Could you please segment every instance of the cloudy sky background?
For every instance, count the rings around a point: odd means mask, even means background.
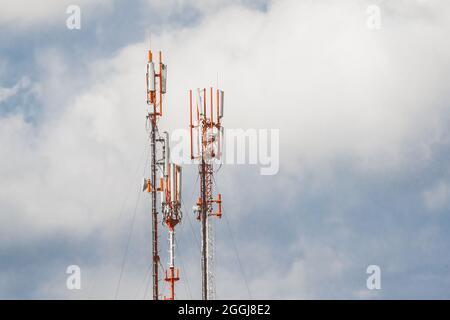
[[[71,1],[39,0],[31,3],[17,0],[0,3],[0,298],[66,298],[140,299],[151,296],[148,273],[151,260],[149,196],[138,192],[140,180],[148,172],[145,121],[145,67],[149,31],[153,50],[162,50],[168,67],[168,90],[165,114],[159,125],[164,131],[188,127],[187,89],[218,84],[226,91],[225,128],[280,128],[280,169],[277,175],[261,176],[257,165],[225,165],[217,176],[217,185],[224,198],[224,218],[216,223],[216,274],[218,298],[450,298],[450,89],[450,4],[443,0],[359,0],[333,1],[261,0],[211,1],[201,0]],[[199,225],[190,211],[198,189],[195,166],[184,166],[184,220],[178,229],[177,263],[182,269],[177,298],[200,298]],[[82,271],[82,290],[72,291],[66,289],[66,266],[78,264]],[[378,264],[382,272],[382,290],[369,291],[366,287],[366,266]],[[81,6],[81,30],[66,29],[66,8],[70,3]],[[368,5],[378,5],[381,11],[381,28],[375,31],[367,27]],[[166,262],[165,232],[161,237],[163,266]]]

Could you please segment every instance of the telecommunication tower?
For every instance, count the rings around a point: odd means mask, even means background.
[[[162,177],[158,188],[157,186],[157,172],[161,165],[161,160],[157,162],[157,149],[163,149],[163,156],[162,163],[166,163],[166,152],[165,150],[169,148],[167,139],[161,138],[158,131],[158,120],[163,114],[163,97],[166,92],[167,69],[165,64],[163,64],[161,51],[159,51],[159,56],[158,71],[155,70],[155,64],[153,61],[153,55],[150,49],[148,55],[146,79],[147,85],[147,92],[146,96],[147,102],[147,120],[146,125],[149,130],[150,136],[150,151],[151,155],[150,172],[150,178],[144,180],[142,189],[151,193],[152,217],[152,271],[153,293],[153,300],[159,300],[159,284],[158,265],[160,261],[158,247],[158,223],[157,198],[157,192],[164,192],[165,188]]]
[[[214,197],[213,192],[213,185],[215,169],[215,165],[221,160],[222,151],[223,129],[221,122],[223,116],[224,100],[224,92],[218,89],[214,90],[211,86],[210,90],[204,89],[196,89],[195,110],[193,100],[193,91],[189,90],[190,134],[190,155],[192,160],[198,161],[198,165],[200,180],[200,195],[194,209],[197,214],[197,218],[201,223],[201,262],[202,284],[202,299],[205,300],[213,299],[215,294],[214,271],[214,244],[213,225],[210,219],[214,217],[221,218],[222,214],[222,202],[221,193]]]
[[[162,195],[163,220],[168,229],[169,263],[168,269],[165,272],[165,281],[169,283],[170,295],[164,299],[169,300],[175,300],[175,282],[179,280],[179,269],[176,269],[174,264],[175,256],[175,227],[181,220],[182,215],[181,210],[181,166],[169,162],[170,152],[166,152],[164,169],[164,185],[166,187]],[[168,134],[166,137],[166,151],[168,150]]]

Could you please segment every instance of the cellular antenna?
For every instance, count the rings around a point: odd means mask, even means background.
[[[190,155],[192,160],[198,161],[199,165],[198,169],[200,178],[200,195],[194,209],[198,219],[201,223],[201,264],[202,286],[202,300],[214,299],[215,295],[214,266],[214,244],[213,225],[210,218],[216,217],[221,219],[222,213],[222,199],[220,193],[215,198],[213,194],[214,168],[215,163],[220,162],[222,151],[221,141],[223,136],[223,128],[221,123],[223,115],[224,97],[224,92],[218,89],[214,90],[211,86],[208,91],[206,88],[196,90],[195,103],[193,100],[193,91],[189,90],[190,148]]]
[[[160,50],[159,55],[159,62],[157,65],[157,72],[153,60],[153,54],[151,50],[148,50],[148,56],[146,78],[147,128],[150,127],[149,134],[150,134],[151,170],[150,178],[144,179],[143,190],[147,190],[151,195],[152,236],[152,270],[153,292],[153,300],[159,300],[159,282],[158,267],[160,260],[158,248],[158,222],[157,199],[157,192],[165,192],[162,177],[158,188],[157,185],[157,171],[161,164],[160,162],[157,162],[157,154],[163,147],[163,162],[166,162],[164,158],[166,156],[165,147],[169,148],[164,139],[159,136],[157,124],[159,119],[163,114],[163,97],[166,92],[166,66],[162,61],[162,54]]]
[[[165,297],[166,300],[175,300],[175,282],[179,280],[179,269],[175,269],[175,227],[181,220],[182,215],[181,212],[181,166],[168,162],[168,171],[165,166],[164,180],[165,178],[164,185],[166,186],[162,202],[163,206],[163,219],[168,229],[168,235],[169,257],[168,268],[165,272],[165,281],[169,283],[169,287],[170,293],[168,297]]]

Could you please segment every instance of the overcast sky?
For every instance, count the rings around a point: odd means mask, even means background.
[[[209,1],[205,0],[65,1],[50,0],[1,2],[0,12],[0,298],[104,298],[142,299],[151,297],[148,272],[151,262],[150,195],[139,192],[142,177],[148,175],[148,150],[145,126],[145,67],[150,32],[152,50],[161,50],[169,71],[164,117],[160,122],[161,130],[188,128],[188,89],[218,84],[226,93],[225,127],[231,129],[280,129],[279,173],[269,176],[261,175],[259,165],[224,165],[217,175],[217,187],[224,198],[224,218],[216,222],[216,264],[217,298],[271,298],[275,299],[324,298],[450,298],[450,2],[443,0],[273,0]],[[183,222],[177,229],[177,261],[182,279],[177,285],[177,298],[200,298],[199,224],[191,210],[198,192],[197,167],[185,164],[183,192],[185,206]],[[75,264],[81,266],[82,290],[66,289],[66,267]],[[68,30],[66,8],[73,3],[81,7],[81,29]],[[381,290],[368,290],[366,284],[368,265],[381,267]],[[166,232],[161,231],[162,265],[166,267]],[[373,9],[379,9],[379,29],[372,26]]]

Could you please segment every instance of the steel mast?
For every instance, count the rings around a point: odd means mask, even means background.
[[[215,217],[221,218],[222,214],[222,204],[221,193],[215,199],[213,195],[214,164],[221,160],[222,149],[221,142],[223,134],[223,128],[221,124],[221,120],[223,116],[223,106],[224,92],[218,89],[215,90],[211,87],[209,91],[209,100],[207,94],[207,89],[197,89],[196,95],[195,112],[193,109],[193,94],[191,89],[189,92],[190,114],[190,142],[191,159],[199,161],[200,191],[200,195],[194,209],[197,214],[197,218],[201,223],[201,262],[202,284],[202,300],[208,300],[214,297],[215,290],[214,279],[213,261],[214,253],[214,243],[211,224],[208,218]],[[207,110],[207,99],[209,102],[209,110]],[[214,210],[217,204],[217,211]]]
[[[152,207],[151,211],[152,219],[152,271],[153,293],[153,300],[159,300],[159,283],[158,266],[160,259],[158,249],[158,222],[157,199],[157,192],[162,190],[162,186],[159,188],[156,187],[158,162],[156,158],[157,150],[157,143],[161,142],[157,137],[158,133],[158,129],[157,125],[159,117],[162,117],[163,103],[163,95],[166,91],[166,67],[162,62],[162,54],[159,50],[159,72],[155,73],[155,64],[153,60],[152,50],[148,50],[148,54],[147,71],[146,75],[147,91],[146,97],[147,101],[147,128],[150,123],[150,138],[151,166],[151,174],[150,179],[144,179],[143,189],[151,193],[151,203]]]
[[[165,167],[165,181],[164,185],[166,186],[163,198],[163,219],[168,229],[169,259],[169,264],[168,268],[165,272],[165,281],[169,283],[170,295],[164,298],[167,300],[175,300],[175,282],[180,279],[179,270],[175,268],[175,227],[181,220],[182,215],[181,210],[181,166],[169,162],[168,157],[166,159],[167,164]]]

